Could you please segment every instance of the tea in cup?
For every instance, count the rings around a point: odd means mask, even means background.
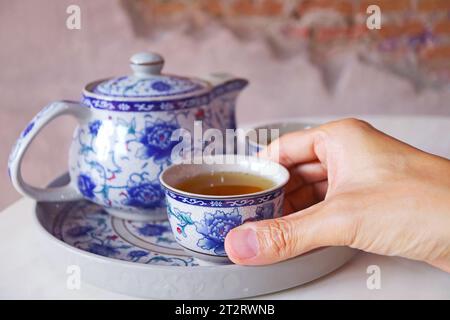
[[[277,163],[261,158],[238,155],[216,155],[205,157],[201,164],[176,164],[165,169],[160,176],[160,181],[165,191],[169,221],[176,240],[189,254],[201,260],[211,262],[224,263],[229,261],[224,248],[224,241],[227,234],[230,230],[246,222],[275,218],[282,215],[284,193],[283,189],[289,178],[289,173],[284,167]],[[227,157],[227,161],[222,160]]]

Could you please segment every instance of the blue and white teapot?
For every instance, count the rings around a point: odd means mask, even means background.
[[[132,56],[130,60],[133,75],[92,82],[85,87],[81,102],[60,101],[52,103],[39,112],[22,133],[12,151],[9,161],[9,173],[13,184],[19,192],[39,201],[71,201],[83,198],[103,206],[108,213],[120,218],[134,220],[157,220],[166,218],[164,193],[158,180],[159,175],[164,168],[170,165],[172,148],[178,143],[170,138],[176,129],[183,128],[193,132],[195,120],[201,120],[203,129],[215,128],[223,131],[235,128],[235,102],[238,94],[247,84],[247,80],[234,78],[223,74],[212,76],[207,80],[203,80],[170,75],[160,73],[165,62],[160,55],[152,53],[139,53]],[[70,149],[69,164],[70,183],[63,187],[42,189],[28,185],[22,178],[20,167],[22,158],[31,142],[41,129],[54,118],[68,114],[74,116],[79,120]]]

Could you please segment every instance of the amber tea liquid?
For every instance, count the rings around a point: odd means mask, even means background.
[[[271,188],[275,185],[274,182],[267,178],[256,175],[246,173],[228,172],[214,172],[210,173],[202,174],[188,178],[174,187],[185,192],[205,195],[218,196],[222,196],[241,195],[259,192]]]

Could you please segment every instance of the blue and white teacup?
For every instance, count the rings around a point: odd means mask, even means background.
[[[289,178],[289,171],[279,164],[265,159],[241,155],[216,155],[202,158],[204,161],[199,165],[197,160],[190,164],[176,164],[165,169],[160,176],[160,182],[165,190],[166,196],[168,216],[175,239],[189,254],[204,261],[219,263],[229,262],[224,247],[224,241],[227,234],[231,229],[249,221],[255,221],[274,218],[282,215],[284,196],[284,187]],[[226,172],[250,174],[260,176],[273,181],[273,187],[255,193],[223,196],[195,194],[180,190],[176,186],[190,177],[213,172]]]

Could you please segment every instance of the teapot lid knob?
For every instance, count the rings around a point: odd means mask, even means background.
[[[164,60],[162,56],[156,53],[142,52],[133,55],[130,59],[130,65],[136,77],[144,78],[153,76],[160,75],[164,64]]]

